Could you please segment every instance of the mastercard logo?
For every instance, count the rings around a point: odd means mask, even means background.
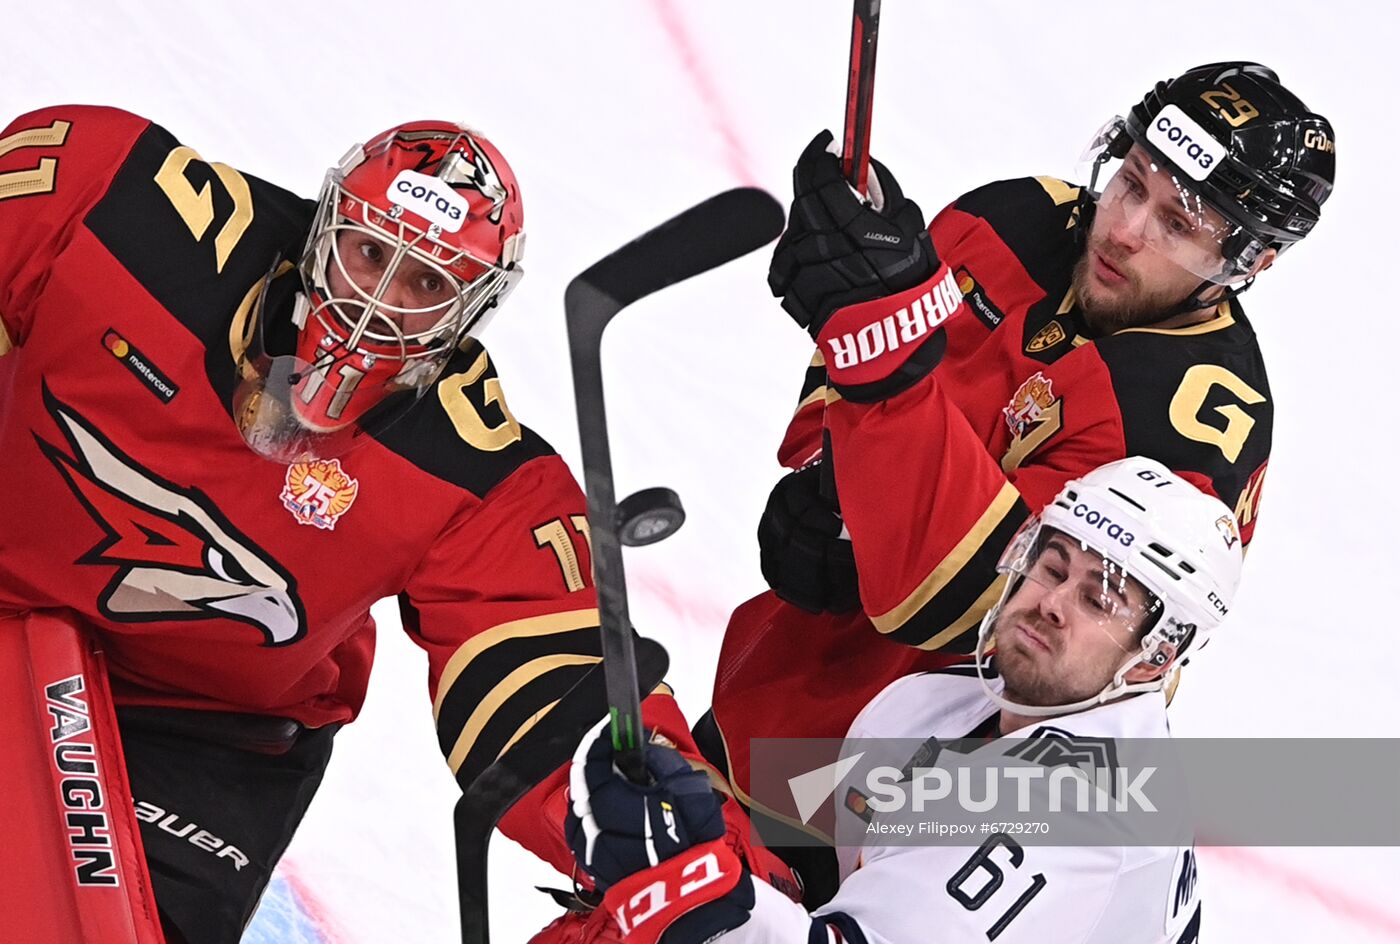
[[[130,348],[127,342],[114,332],[108,332],[104,339],[104,344],[117,358],[124,358],[128,355]]]

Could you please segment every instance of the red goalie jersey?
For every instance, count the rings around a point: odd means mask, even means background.
[[[1030,511],[1042,508],[1068,480],[1128,454],[1154,457],[1236,508],[1246,543],[1252,534],[1271,437],[1272,405],[1261,353],[1237,300],[1221,306],[1213,320],[1180,329],[1137,328],[1087,340],[1071,289],[1073,267],[1082,250],[1080,190],[1056,179],[1029,178],[991,184],[959,198],[929,226],[939,257],[950,266],[964,295],[964,310],[947,323],[947,353],[932,374],[908,391],[876,404],[851,403],[825,387],[821,358],[813,362],[803,397],[780,451],[780,461],[795,469],[819,456],[823,423],[830,433],[837,491],[856,559],[863,613],[813,616],[766,593],[739,607],[728,626],[717,677],[712,716],[696,728],[711,761],[727,767],[739,797],[749,803],[749,740],[758,737],[841,737],[861,706],[897,677],[957,661],[970,651],[981,617],[1001,592],[995,561]],[[766,811],[796,823],[793,809]]]
[[[561,459],[508,411],[487,353],[479,346],[461,350],[420,404],[374,440],[339,458],[279,465],[251,453],[230,419],[237,352],[250,336],[265,276],[277,259],[297,259],[315,205],[224,165],[210,164],[151,122],[113,109],[69,106],[19,117],[0,136],[0,442],[9,503],[0,525],[0,611],[58,609],[74,612],[100,636],[118,705],[172,706],[287,716],[314,728],[354,718],[364,697],[374,646],[373,601],[398,596],[407,632],[429,654],[429,684],[443,753],[464,785],[528,729],[600,658],[583,496]],[[299,284],[294,271],[271,281],[266,306],[290,305]]]

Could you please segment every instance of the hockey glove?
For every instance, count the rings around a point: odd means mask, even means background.
[[[906,390],[936,366],[946,344],[939,327],[956,311],[962,297],[948,268],[940,264],[918,204],[906,198],[890,171],[874,159],[870,176],[871,203],[865,203],[843,178],[838,157],[826,149],[834,139],[824,130],[805,149],[794,170],[794,197],[786,230],[777,244],[769,273],[769,287],[788,313],[819,341],[832,382],[846,399],[870,403]]]
[[[628,940],[652,944],[698,944],[746,922],[755,901],[752,880],[747,868],[725,841],[725,825],[720,802],[704,773],[696,770],[674,749],[653,744],[646,747],[645,764],[651,782],[645,785],[631,783],[614,766],[610,735],[604,726],[600,735],[583,740],[570,768],[570,801],[564,829],[576,860],[604,893],[603,905]]]
[[[761,571],[768,584],[780,598],[808,612],[846,613],[860,608],[856,566],[851,541],[844,533],[844,525],[837,505],[822,496],[820,486],[822,466],[818,463],[788,474],[779,480],[771,492],[758,529]]]

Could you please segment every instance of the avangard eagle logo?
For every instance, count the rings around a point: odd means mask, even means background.
[[[112,621],[131,623],[226,618],[250,624],[262,631],[267,646],[287,645],[301,638],[306,630],[304,610],[291,574],[231,525],[199,489],[179,487],[145,470],[44,388],[45,403],[71,448],[72,455],[36,436],[41,450],[54,464],[85,509],[106,533],[106,537],[74,563],[118,568],[98,599],[99,610]]]
[[[458,129],[469,147],[454,147],[444,156],[434,147],[417,142],[440,139],[444,133],[439,130],[401,130],[394,139],[398,145],[423,154],[415,170],[443,180],[455,189],[474,189],[492,205],[486,217],[493,223],[500,223],[508,191],[490,159],[477,141],[478,132],[459,124]],[[445,160],[449,166],[445,171],[440,166]]]

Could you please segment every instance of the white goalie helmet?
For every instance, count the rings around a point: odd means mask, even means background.
[[[1129,457],[1106,465],[1066,484],[1056,498],[1021,530],[1003,554],[997,569],[1009,578],[1001,597],[981,623],[976,654],[977,668],[989,695],[1001,705],[1022,714],[1042,716],[1082,710],[1126,695],[1162,689],[1174,672],[1205,644],[1233,605],[1241,574],[1243,551],[1237,520],[1228,507],[1155,461],[1144,457]],[[1092,580],[1080,585],[1080,612],[1113,637],[1126,655],[1110,682],[1095,695],[1068,704],[1028,706],[1013,703],[991,688],[985,671],[986,655],[1002,611],[1025,579],[1045,583],[1046,558],[1063,553],[1066,545],[1090,552]],[[1124,678],[1136,665],[1164,666],[1174,657],[1171,670],[1148,682],[1129,682]]]

